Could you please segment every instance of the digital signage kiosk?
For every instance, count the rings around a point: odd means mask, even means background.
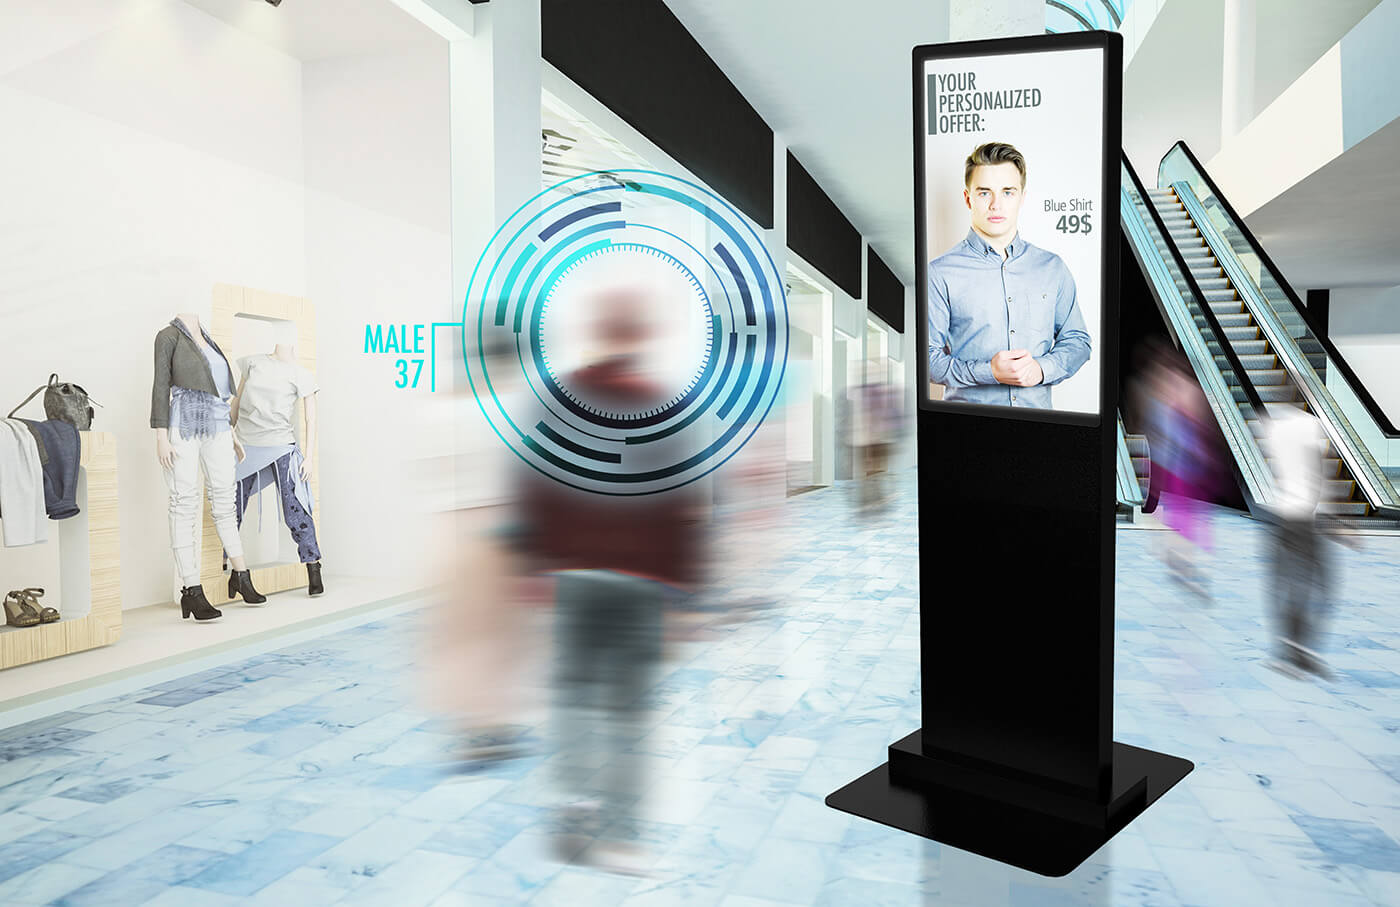
[[[889,746],[889,761],[826,798],[830,806],[1038,872],[1058,876],[1070,871],[1192,769],[1188,761],[1112,741],[1115,490],[1113,464],[1118,393],[1119,180],[1122,38],[1115,33],[1091,32],[921,46],[913,51],[919,383],[918,452],[922,728]]]

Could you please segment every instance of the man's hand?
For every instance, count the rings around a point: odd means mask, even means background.
[[[999,383],[1016,386],[1036,386],[1043,380],[1043,371],[1027,349],[1017,349],[1000,352],[994,355],[991,362],[994,377]]]

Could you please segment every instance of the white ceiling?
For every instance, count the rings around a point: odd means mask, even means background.
[[[262,0],[183,0],[189,4],[235,27],[297,59],[306,62],[408,48],[414,46],[441,47],[442,39],[389,0],[283,0],[281,6],[275,8]]]
[[[910,283],[914,272],[911,49],[916,45],[947,40],[950,0],[881,0],[875,3],[814,3],[809,0],[665,0],[670,8],[902,281]]]

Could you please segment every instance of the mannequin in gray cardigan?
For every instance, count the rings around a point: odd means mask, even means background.
[[[239,594],[250,605],[267,601],[253,586],[244,555],[235,515],[235,451],[231,428],[229,399],[233,396],[234,379],[226,357],[203,328],[196,314],[181,313],[156,335],[154,349],[154,374],[150,423],[156,438],[156,450],[169,492],[168,510],[172,550],[182,584],[181,617],[208,620],[223,616],[206,598],[199,578],[195,526],[199,498],[198,475],[202,465],[215,528],[232,567],[228,592],[230,599]]]

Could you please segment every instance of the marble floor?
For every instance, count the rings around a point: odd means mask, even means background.
[[[1400,536],[1372,536],[1334,552],[1339,579],[1323,647],[1336,676],[1330,681],[1294,680],[1266,667],[1264,604],[1269,548],[1262,527],[1234,513],[1214,514],[1215,552],[1206,567],[1213,602],[1206,607],[1169,581],[1159,555],[1166,533],[1124,528],[1118,533],[1117,739],[1187,757],[1197,769],[1070,876],[1049,880],[827,809],[823,796],[883,761],[885,746],[919,725],[916,548],[912,483],[906,474],[885,516],[858,520],[842,487],[797,496],[783,506],[781,543],[725,591],[732,599],[775,597],[779,604],[672,644],[647,727],[628,755],[647,788],[640,804],[645,876],[629,877],[549,859],[553,768],[542,694],[519,717],[532,754],[491,767],[464,770],[452,722],[426,706],[419,665],[429,611],[399,614],[0,731],[0,905],[332,905],[719,905],[725,907],[932,905],[1365,905],[1400,902]]]

